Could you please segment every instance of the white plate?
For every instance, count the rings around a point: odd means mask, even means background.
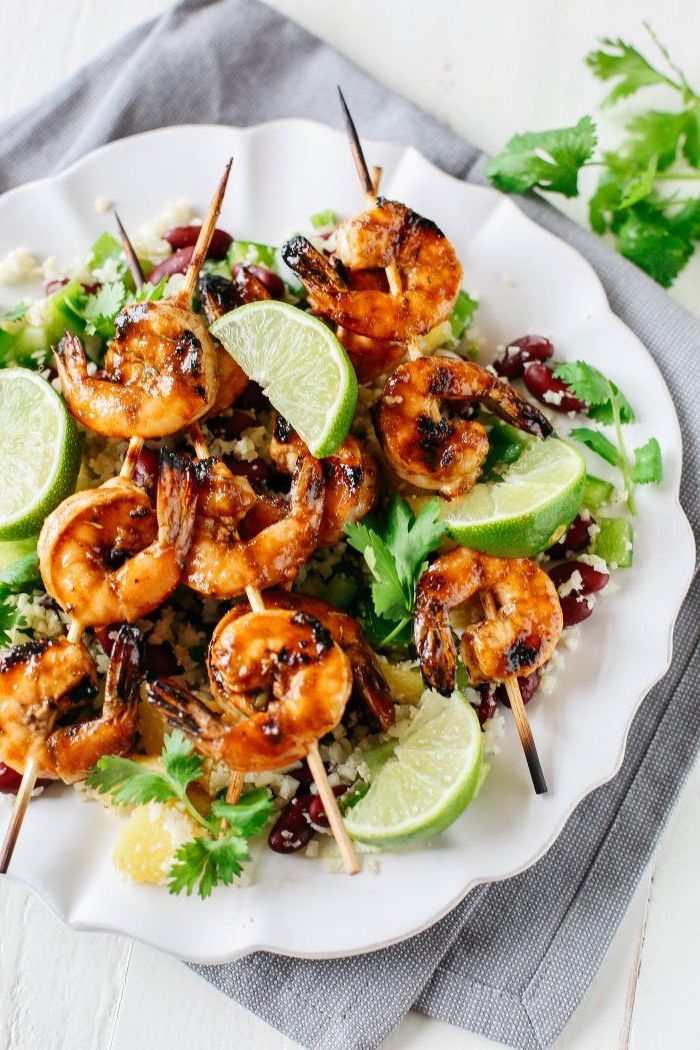
[[[302,857],[280,857],[263,848],[253,867],[253,886],[218,890],[208,902],[167,895],[166,889],[131,885],[118,878],[109,857],[123,818],[65,789],[53,789],[32,804],[13,861],[12,874],[35,889],[57,915],[74,928],[118,930],[190,960],[220,962],[260,949],[315,958],[373,950],[418,932],[441,917],[477,883],[509,876],[532,864],[549,847],[579,800],[613,775],[621,763],[629,724],[643,696],[669,666],[673,624],[691,577],[694,548],[692,533],[678,502],[682,442],[673,404],[655,363],[633,334],[611,313],[603,290],[591,267],[574,250],[528,220],[511,201],[489,189],[468,185],[439,171],[411,148],[367,143],[368,158],[384,167],[383,191],[437,221],[455,245],[465,267],[465,286],[482,298],[477,327],[492,347],[529,331],[551,335],[562,358],[585,358],[619,381],[638,413],[639,423],[626,429],[633,445],[656,434],[664,451],[666,479],[661,487],[640,490],[634,568],[618,573],[619,591],[599,601],[551,696],[538,696],[528,709],[551,792],[535,798],[511,717],[502,753],[496,759],[477,804],[430,846],[381,856],[379,873],[348,878]],[[62,175],[14,190],[0,199],[0,255],[19,245],[62,259],[77,257],[112,220],[95,212],[92,202],[102,194],[114,201],[130,230],[160,212],[164,201],[185,197],[203,211],[227,156],[234,155],[235,165],[220,224],[240,237],[275,243],[308,224],[308,216],[326,206],[347,215],[362,206],[356,176],[343,135],[323,126],[305,121],[282,121],[247,129],[199,126],[164,129],[120,141],[92,153]],[[2,299],[11,305],[14,290],[2,289]],[[663,575],[658,570],[658,552],[664,553]]]

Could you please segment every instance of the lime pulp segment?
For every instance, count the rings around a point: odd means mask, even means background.
[[[576,449],[559,438],[531,441],[498,482],[480,483],[462,497],[444,505],[442,514],[452,538],[461,544],[492,555],[504,557],[519,557],[532,556],[546,549],[557,531],[571,522],[579,510],[585,479],[585,462]]]
[[[353,367],[344,349],[329,328],[318,319],[288,304],[276,301],[252,302],[217,319],[210,331],[223,345],[249,377],[261,385],[272,404],[298,433],[315,456],[322,457],[335,451],[349,432],[357,401],[357,383]]]
[[[74,422],[62,400],[50,384],[35,372],[21,368],[0,369],[0,436],[3,452],[0,462],[0,541],[19,540],[37,533],[46,517],[74,488],[80,464],[80,439]]]
[[[450,699],[431,692],[425,694],[417,715],[400,739],[394,753],[377,775],[368,792],[348,813],[345,822],[351,836],[366,843],[386,848],[417,843],[438,834],[455,821],[476,795],[483,779],[482,734],[477,716],[471,704],[455,693]]]

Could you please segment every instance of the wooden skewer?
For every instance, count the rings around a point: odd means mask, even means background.
[[[145,284],[145,279],[141,265],[136,253],[117,212],[115,210],[113,214],[114,218],[124,250],[129,268],[133,278],[136,289],[140,289]]]
[[[548,791],[517,677],[513,674],[504,683],[536,794],[542,794]],[[382,169],[375,167],[370,170],[365,159],[358,133],[341,89],[337,87],[349,140],[350,148],[369,208],[376,205]],[[401,276],[396,263],[392,262],[385,270],[391,294],[398,295],[403,291]],[[494,596],[488,592],[482,595],[482,603],[487,617],[492,620],[498,616]],[[413,360],[420,358],[423,354],[419,339],[414,336],[408,343],[408,355]]]
[[[200,270],[205,259],[220,212],[233,160],[231,157],[226,166],[201,228],[185,278],[185,282],[182,289],[176,298],[186,303],[189,308],[195,292]]]
[[[0,852],[0,874],[5,874],[8,870],[39,773],[39,763],[36,751],[29,753],[22,777],[21,783],[16,796],[10,820]],[[68,631],[68,641],[75,643],[79,642],[84,628],[73,620]],[[46,735],[51,732],[57,713],[51,715],[47,724]]]

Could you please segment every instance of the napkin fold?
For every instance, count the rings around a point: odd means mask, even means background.
[[[605,953],[694,758],[700,733],[699,683],[700,589],[697,572],[675,629],[673,667],[642,703],[630,733],[624,762],[616,778],[583,800],[548,853],[526,872],[507,881],[481,886],[431,929],[396,946],[369,955],[329,961],[300,960],[259,953],[228,965],[192,967],[210,982],[304,1046],[316,1050],[371,1050],[379,1045],[410,1007],[525,1050],[549,1046],[578,1005]],[[107,52],[97,57],[50,95],[0,125],[0,189],[57,171],[105,141],[165,125],[202,122],[244,125],[287,116],[309,117],[340,126],[334,85],[341,81],[366,136],[410,143],[451,175],[483,183],[483,155],[412,104],[388,91],[325,44],[255,0],[184,0],[156,19],[135,28]],[[700,324],[639,270],[542,201],[533,198],[516,201],[534,220],[577,248],[595,267],[615,312],[652,352],[672,392],[684,436],[683,506],[697,535],[700,530],[699,468]]]

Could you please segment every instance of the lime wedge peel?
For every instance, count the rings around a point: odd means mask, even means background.
[[[380,770],[367,793],[347,814],[345,822],[350,835],[359,841],[382,848],[391,848],[419,843],[440,833],[455,821],[476,796],[484,778],[481,728],[475,711],[471,704],[456,693],[448,699],[432,691],[425,693],[418,713],[401,736],[393,755]]]
[[[357,403],[357,381],[353,367],[343,347],[328,327],[315,317],[288,304],[276,301],[261,301],[241,306],[216,320],[210,330],[250,378],[261,385],[272,404],[300,435],[314,456],[321,457],[332,454],[344,440],[350,428]]]
[[[0,541],[20,540],[38,533],[45,518],[74,489],[80,465],[81,445],[78,430],[63,401],[50,384],[35,372],[21,368],[0,369],[0,440],[3,446],[0,461]]]
[[[549,438],[543,441],[532,441],[505,473],[501,482],[480,483],[462,497],[443,506],[442,515],[447,524],[450,536],[458,543],[495,556],[508,557],[533,556],[548,548],[554,534],[572,521],[580,507],[586,475],[585,461],[577,450],[561,439]]]

